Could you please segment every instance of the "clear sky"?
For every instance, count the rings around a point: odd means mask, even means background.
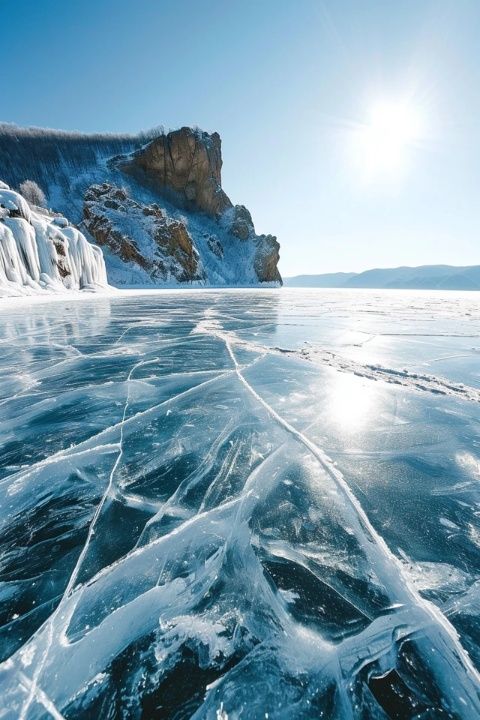
[[[480,264],[480,0],[155,0],[0,0],[0,121],[86,131],[135,131],[162,124],[168,129],[189,124],[220,133],[223,143],[223,185],[233,202],[245,204],[251,211],[258,231],[276,234],[281,244],[281,270],[284,275],[431,263]]]

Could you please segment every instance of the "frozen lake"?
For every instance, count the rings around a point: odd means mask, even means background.
[[[0,305],[0,718],[157,719],[161,718],[223,720],[277,718],[432,719],[480,717],[480,293],[284,289],[280,290],[164,292]]]

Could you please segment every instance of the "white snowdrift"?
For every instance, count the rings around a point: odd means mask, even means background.
[[[63,292],[67,290],[95,290],[108,287],[105,265],[101,249],[89,243],[81,232],[69,225],[64,217],[53,217],[41,208],[31,207],[23,197],[0,181],[0,297],[29,295],[45,292]]]

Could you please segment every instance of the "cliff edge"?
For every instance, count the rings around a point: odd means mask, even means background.
[[[0,173],[10,185],[16,187],[27,178],[35,180],[45,192],[49,206],[69,217],[93,241],[103,248],[109,282],[120,287],[180,285],[185,284],[225,286],[278,285],[282,282],[278,267],[280,245],[273,235],[257,235],[250,212],[243,206],[233,204],[221,185],[222,154],[220,135],[186,127],[167,133],[157,133],[156,137],[86,135],[2,126],[0,130]]]

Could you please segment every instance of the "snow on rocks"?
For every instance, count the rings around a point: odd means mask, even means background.
[[[140,203],[130,198],[124,189],[106,183],[100,185],[92,185],[85,194],[84,223],[87,230],[95,241],[138,273],[144,273],[146,282],[151,283],[183,283],[188,282],[205,283],[205,274],[197,249],[185,224],[178,219],[170,218],[156,203],[148,204]]]

